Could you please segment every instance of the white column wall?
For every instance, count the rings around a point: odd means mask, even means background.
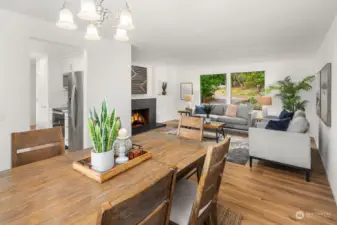
[[[123,126],[131,132],[130,120],[131,102],[131,89],[130,85],[131,81],[130,71],[131,59],[131,45],[117,42],[113,40],[103,39],[97,42],[91,42],[84,40],[82,31],[68,31],[57,28],[54,23],[51,23],[4,10],[0,10],[0,21],[6,21],[6,26],[2,27],[0,38],[0,80],[0,103],[1,107],[0,114],[0,171],[11,168],[11,151],[10,136],[12,132],[28,131],[30,127],[30,58],[29,39],[33,37],[37,39],[60,43],[80,48],[84,50],[86,60],[84,86],[85,90],[84,101],[84,115],[88,115],[88,108],[94,105],[98,106],[106,95],[108,102],[110,108],[116,108],[118,114],[121,118]],[[92,145],[87,130],[87,116],[85,116],[83,121],[84,125],[84,146],[88,147]]]

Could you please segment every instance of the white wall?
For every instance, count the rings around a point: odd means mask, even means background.
[[[30,70],[30,105],[32,106],[36,105],[36,61],[35,59],[31,59]],[[35,125],[36,123],[36,107],[30,107],[30,125]]]
[[[36,106],[36,128],[39,129],[48,128],[52,127],[52,116],[49,109],[49,100],[48,85],[49,87],[48,79],[49,81],[48,72],[48,57],[44,55],[41,55],[41,57],[37,58],[36,65],[36,105],[30,105],[31,108],[35,106]]]
[[[64,58],[63,59],[63,68],[62,72],[65,73],[71,72],[74,71],[84,71],[86,67],[85,55],[83,51],[79,52],[68,55]]]
[[[171,120],[176,119],[178,114],[177,111],[177,99],[179,98],[179,94],[177,91],[177,76],[178,71],[176,67],[171,65],[167,65],[163,64],[164,65],[157,65],[154,67],[155,81],[155,91],[157,94],[157,122],[163,122]],[[167,94],[162,96],[162,83],[163,81],[167,82]]]
[[[119,44],[113,45],[111,41],[112,46],[107,46],[103,44],[97,46],[94,42],[90,47],[91,51],[88,52],[87,58],[88,62],[87,79],[87,108],[94,106],[100,111],[102,100],[106,97],[108,101],[107,102],[109,109],[116,108],[116,115],[121,117],[122,126],[128,130],[129,134],[131,134],[131,75],[131,49],[129,45],[123,44]],[[90,141],[88,132],[86,132],[88,142],[87,145],[89,145]],[[96,52],[96,54],[92,54],[91,50]],[[88,111],[83,113],[88,116]],[[85,121],[87,121],[87,117],[85,115]]]
[[[336,17],[320,48],[317,53],[315,61],[316,71],[320,71],[324,67],[326,63],[332,63],[332,85],[331,83],[332,90],[331,97],[332,95],[331,108],[332,122],[331,127],[327,127],[316,115],[316,118],[319,124],[320,136],[320,151],[323,162],[330,184],[332,190],[334,194],[335,199],[337,199],[337,141],[336,137],[337,131],[337,121],[335,112],[337,112],[337,100],[336,102],[337,91],[336,86],[337,88],[337,17]]]
[[[33,37],[44,40],[56,42],[81,48],[85,50],[87,64],[86,68],[85,77],[84,115],[88,115],[88,108],[94,105],[98,106],[105,96],[108,98],[108,103],[110,108],[116,108],[124,127],[131,131],[130,120],[131,102],[130,74],[131,54],[131,48],[129,44],[121,43],[111,40],[103,39],[97,42],[84,41],[83,32],[79,31],[74,32],[58,29],[54,23],[47,22],[0,9],[0,21],[6,21],[6,26],[2,27],[0,38],[0,80],[0,96],[7,96],[1,97],[0,124],[0,171],[11,167],[11,153],[10,136],[11,132],[25,131],[29,130],[30,120],[30,87],[29,83],[30,77],[30,58],[29,39]],[[84,121],[85,147],[91,146],[91,142],[87,133],[87,118],[85,117]]]
[[[48,54],[48,95],[49,107],[51,108],[66,107],[67,105],[67,95],[64,91],[63,86],[63,80],[62,67],[63,63],[62,61],[64,56],[60,55]]]
[[[67,106],[67,93],[64,91],[63,84],[64,63],[65,59],[71,55],[78,55],[82,53],[82,59],[83,57],[83,49],[78,48],[71,46],[63,45],[60,43],[56,43],[40,40],[36,40],[32,39],[29,41],[31,53],[36,53],[48,56],[48,99],[49,107],[52,108],[63,107]]]
[[[248,63],[226,64],[226,62],[220,62],[207,65],[193,65],[181,67],[179,71],[178,81],[178,85],[182,82],[193,82],[194,99],[196,105],[200,103],[200,74],[210,74],[227,73],[257,71],[265,71],[265,85],[266,87],[273,83],[286,77],[287,76],[291,76],[293,80],[299,80],[306,76],[314,74],[313,57],[307,57],[305,58],[300,58],[280,60],[250,63]],[[315,90],[302,94],[303,99],[310,100],[306,110],[307,116],[311,124],[312,135],[315,135],[314,131],[317,130],[317,126],[315,112]],[[282,106],[280,100],[274,97],[273,98],[273,105],[269,107],[269,114],[277,114],[282,110]],[[185,104],[184,101],[178,99],[179,103],[177,108],[183,108]]]

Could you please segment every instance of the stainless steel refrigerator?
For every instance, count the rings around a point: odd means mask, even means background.
[[[67,84],[68,94],[68,150],[73,151],[83,149],[83,91],[83,71],[77,71],[65,74],[64,73],[64,78],[68,77],[64,82]]]

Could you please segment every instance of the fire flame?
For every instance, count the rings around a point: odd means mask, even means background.
[[[133,114],[131,118],[132,123],[137,122],[141,123],[145,123],[145,118],[139,113],[137,112]]]

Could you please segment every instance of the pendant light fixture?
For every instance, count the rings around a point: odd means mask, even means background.
[[[107,8],[103,4],[105,0],[81,0],[81,11],[77,14],[79,18],[83,20],[90,21],[84,38],[87,40],[100,40],[99,30],[108,21],[115,20],[118,24],[114,23],[113,27],[116,27],[116,34],[113,36],[116,40],[125,42],[129,40],[127,33],[128,30],[133,30],[134,28],[131,12],[130,6],[126,0],[124,0],[125,4],[125,9],[120,11],[113,14],[112,11]],[[59,21],[56,23],[57,27],[64,29],[71,30],[77,29],[72,12],[66,7],[68,0],[64,0],[63,8],[60,10]]]
[[[63,7],[60,11],[59,16],[59,21],[56,23],[57,27],[64,29],[70,30],[74,30],[78,28],[77,27],[75,23],[74,24],[74,20],[72,12],[68,9],[66,7],[66,3],[64,3]]]
[[[128,41],[129,39],[127,35],[127,31],[123,29],[119,28],[117,28],[116,31],[116,33],[114,37],[116,40],[124,42]]]
[[[96,4],[95,4],[94,0],[81,0],[81,10],[78,14],[78,17],[81,19],[89,21],[95,21],[100,20],[101,17],[100,16],[97,12]]]
[[[88,25],[86,34],[84,38],[87,40],[100,40],[100,38],[97,27],[93,24],[92,23]]]
[[[118,25],[118,27],[125,30],[133,30],[134,28],[133,22],[132,21],[132,17],[130,11],[126,10],[123,10],[120,15],[119,27]]]

